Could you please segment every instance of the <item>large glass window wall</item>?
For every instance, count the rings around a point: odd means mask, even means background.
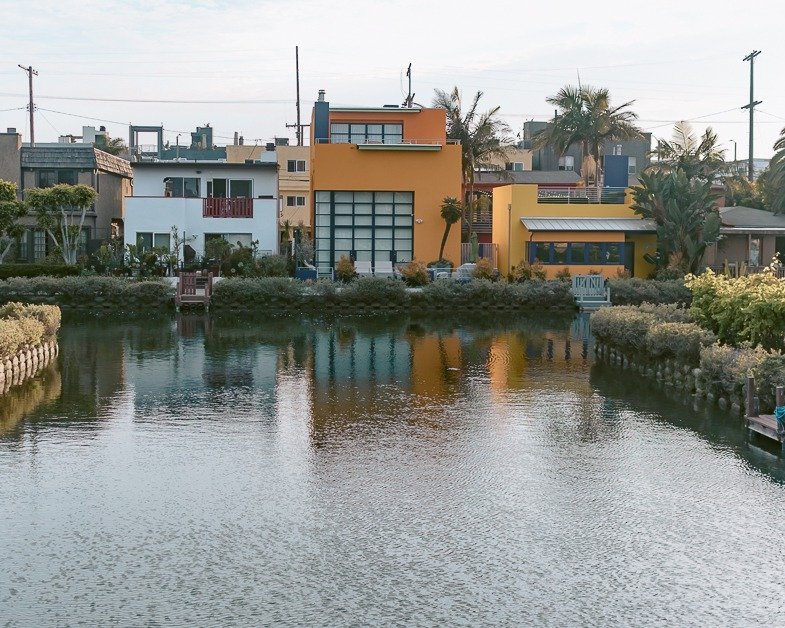
[[[359,261],[371,262],[373,267],[379,262],[403,263],[411,261],[413,253],[413,192],[374,192],[316,191],[315,196],[315,237],[317,266],[332,267],[343,256]]]

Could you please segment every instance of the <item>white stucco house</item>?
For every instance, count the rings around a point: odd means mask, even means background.
[[[277,254],[279,238],[278,225],[278,180],[276,155],[274,151],[263,152],[259,158],[242,163],[228,163],[224,160],[189,160],[183,159],[163,160],[155,159],[132,162],[134,178],[133,195],[125,199],[124,233],[125,244],[171,247],[171,233],[173,225],[197,255],[204,255],[205,239],[220,235],[235,245],[249,246],[256,240],[259,254]]]

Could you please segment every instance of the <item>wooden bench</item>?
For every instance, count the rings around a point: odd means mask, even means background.
[[[605,278],[600,275],[577,275],[572,278],[572,292],[575,297],[577,303],[581,310],[594,310],[602,307],[611,305],[610,288],[606,286]]]

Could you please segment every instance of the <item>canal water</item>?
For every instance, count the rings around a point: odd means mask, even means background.
[[[626,625],[785,625],[785,465],[777,450],[747,438],[739,420],[712,408],[698,407],[665,388],[595,362],[585,318],[328,320],[270,319],[239,321],[197,316],[134,322],[67,322],[61,331],[59,360],[35,379],[0,398],[0,623],[7,625],[193,626],[198,625]]]

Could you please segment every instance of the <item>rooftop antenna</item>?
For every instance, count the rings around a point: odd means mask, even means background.
[[[412,65],[413,64],[409,63],[406,73],[408,80],[408,94],[404,102],[404,107],[408,108],[412,108],[414,95],[416,95],[412,93],[412,75],[411,73]]]
[[[577,77],[579,90],[583,90],[582,89],[580,74],[579,68],[576,68]]]

